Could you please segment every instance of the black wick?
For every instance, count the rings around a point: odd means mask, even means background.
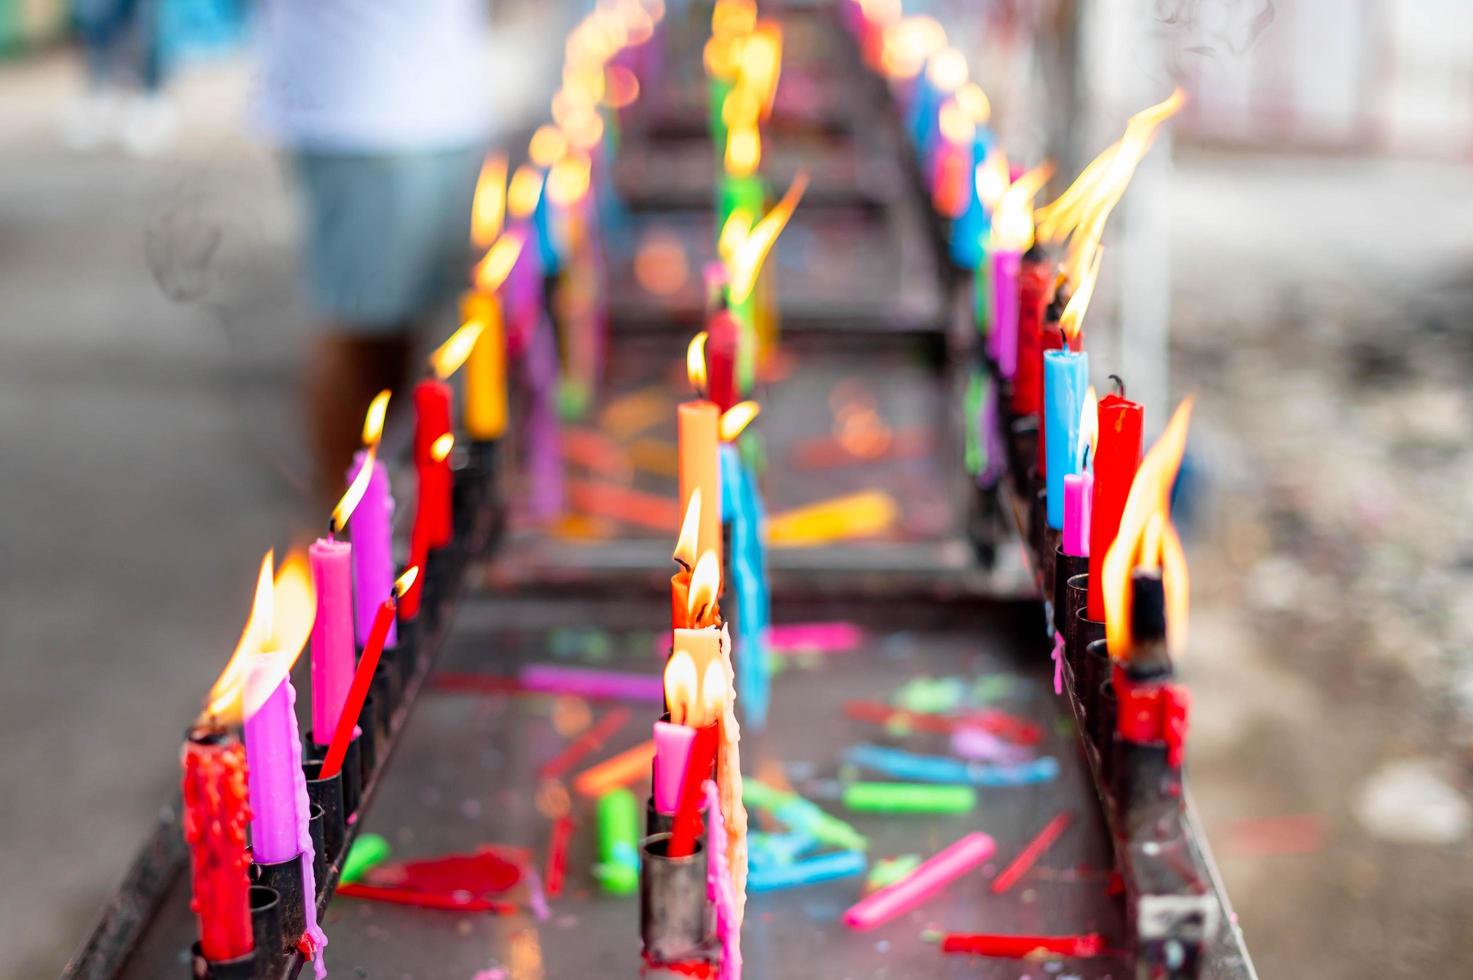
[[[1111,374],[1107,376],[1113,383],[1116,389],[1115,394],[1122,398],[1126,398],[1126,387],[1123,378],[1117,374]]]

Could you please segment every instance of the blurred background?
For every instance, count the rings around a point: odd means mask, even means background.
[[[1473,545],[1473,413],[1467,380],[1473,365],[1473,7],[1458,0],[978,0],[905,4],[942,20],[994,99],[1008,146],[1059,155],[1066,176],[1111,140],[1128,114],[1182,83],[1193,100],[1153,151],[1115,220],[1090,344],[1126,351],[1133,394],[1162,423],[1169,403],[1195,392],[1190,541],[1195,601],[1187,677],[1196,698],[1191,784],[1254,956],[1264,977],[1375,978],[1473,974],[1473,857],[1467,789],[1473,729]],[[123,85],[104,101],[91,94],[76,12],[62,0],[0,0],[0,553],[6,556],[0,600],[0,976],[52,977],[86,931],[177,779],[178,736],[235,640],[261,549],[318,522],[297,392],[311,319],[299,289],[297,204],[284,162],[251,125],[248,106],[258,70],[247,0],[86,1],[84,15],[112,6],[131,18]],[[544,115],[565,33],[582,4],[498,0],[486,49],[497,138],[519,138]],[[1001,22],[1030,24],[1028,44],[996,33]]]

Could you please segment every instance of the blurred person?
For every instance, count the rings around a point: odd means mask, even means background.
[[[324,501],[337,499],[359,438],[364,411],[376,391],[405,385],[417,330],[467,281],[471,201],[491,130],[487,0],[258,0],[262,65],[257,112],[267,137],[284,152],[302,207],[304,277],[308,303],[316,320],[303,392],[317,466],[316,489]]]
[[[86,59],[87,91],[65,120],[63,138],[75,149],[93,149],[116,137],[129,152],[145,157],[163,151],[172,140],[176,126],[175,111],[163,91],[167,64],[161,35],[160,0],[75,0],[74,17]]]

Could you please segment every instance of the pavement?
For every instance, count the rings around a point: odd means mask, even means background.
[[[1463,736],[1470,619],[1454,610],[1473,577],[1473,520],[1468,509],[1468,260],[1473,248],[1473,176],[1458,164],[1250,156],[1181,150],[1172,182],[1173,390],[1199,392],[1196,452],[1205,477],[1200,520],[1189,545],[1197,586],[1189,680],[1197,692],[1191,781],[1263,976],[1356,979],[1473,974],[1473,944],[1461,914],[1470,896]],[[243,134],[241,108],[249,70],[238,64],[197,69],[179,80],[181,143],[159,160],[68,153],[56,137],[56,120],[78,86],[75,63],[62,53],[0,67],[0,475],[0,763],[0,976],[51,978],[80,939],[177,780],[178,737],[238,635],[260,553],[319,526],[307,499],[294,393],[307,319],[296,296],[291,195],[276,157]],[[1421,827],[1433,802],[1446,820]]]

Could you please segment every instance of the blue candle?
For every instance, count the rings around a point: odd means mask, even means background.
[[[920,782],[957,784],[996,788],[1030,785],[1055,780],[1059,771],[1057,759],[1047,756],[1012,765],[990,765],[964,761],[950,757],[921,755],[903,750],[868,744],[861,744],[850,747],[845,756],[846,761],[854,765],[874,770],[894,778]]]
[[[547,276],[556,275],[561,267],[561,256],[559,250],[559,234],[555,224],[554,204],[547,193],[547,182],[550,171],[542,170],[542,186],[533,215],[533,224],[538,251],[543,274]]]
[[[1088,384],[1088,353],[1065,350],[1048,350],[1043,355],[1044,395],[1043,416],[1047,471],[1046,478],[1047,520],[1052,529],[1062,529],[1064,516],[1064,477],[1077,472],[1080,464],[1078,449],[1080,417]]]
[[[970,179],[968,183],[967,207],[953,224],[950,245],[951,254],[954,264],[963,269],[977,269],[984,257],[986,240],[990,232],[991,222],[989,213],[980,198],[975,179]],[[986,127],[980,125],[976,127],[972,144],[971,163],[969,170],[974,176],[976,167],[981,165],[990,151],[993,141],[992,132]]]
[[[811,884],[858,875],[864,872],[866,865],[865,855],[856,851],[837,851],[781,866],[752,868],[747,881],[747,891],[752,894]]]
[[[751,469],[743,462],[735,444],[725,443],[720,448],[723,522],[729,523],[731,547],[728,562],[738,613],[736,620],[736,663],[738,703],[742,708],[745,723],[753,732],[764,729],[770,701],[771,674],[768,635],[770,623],[770,596],[766,579],[765,550],[762,538],[764,519],[762,504]]]

